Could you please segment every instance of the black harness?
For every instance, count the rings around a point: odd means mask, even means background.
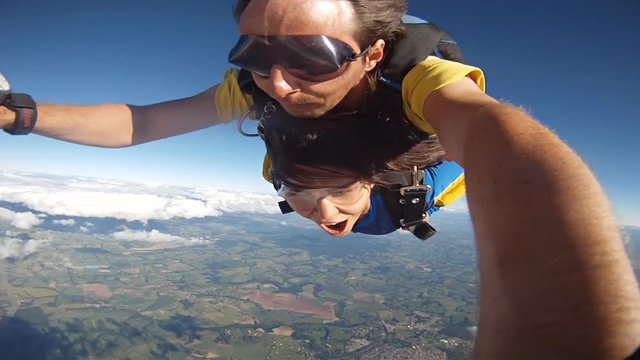
[[[452,61],[463,62],[462,52],[450,35],[436,25],[416,18],[411,18],[409,23],[405,21],[407,32],[403,38],[391,44],[385,58],[379,67],[378,86],[376,90],[384,100],[383,107],[370,114],[379,120],[389,122],[390,126],[406,127],[413,141],[419,141],[429,135],[415,127],[405,116],[402,104],[401,87],[402,79],[414,66],[429,56],[435,56]],[[410,231],[422,241],[436,234],[436,229],[429,225],[426,212],[433,204],[427,204],[427,196],[432,189],[427,185],[423,185],[424,170],[415,167],[409,171],[388,173],[389,187],[376,187],[381,193],[385,203],[398,228]],[[270,118],[277,116],[294,118],[281,108],[279,104],[256,86],[249,71],[241,70],[238,79],[239,85],[243,91],[252,95],[254,103],[250,117],[256,119],[262,124]],[[280,201],[279,205],[283,214],[294,211],[286,201]],[[258,134],[248,134],[242,130],[242,120],[238,125],[240,133],[250,136],[258,136]],[[278,191],[278,183],[273,185]]]
[[[409,172],[390,172],[385,175],[396,177],[399,175],[403,178],[395,181],[395,185],[387,186],[379,186],[375,188],[379,191],[388,210],[397,227],[409,231],[421,240],[425,240],[434,235],[437,231],[428,221],[427,211],[433,204],[428,202],[428,195],[433,189],[428,185],[424,185],[424,169],[419,170],[415,166],[410,172],[410,180],[406,179],[406,176],[401,176]]]

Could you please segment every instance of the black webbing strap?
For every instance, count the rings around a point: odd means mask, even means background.
[[[285,214],[290,213],[295,211],[291,206],[286,200],[282,200],[277,203],[282,214]],[[273,186],[277,193],[279,191],[282,185],[279,181],[272,179],[271,181]]]
[[[37,114],[36,103],[30,95],[26,94],[10,94],[4,101],[2,104],[16,113],[16,118],[12,127],[3,131],[13,135],[25,135],[30,133],[35,126],[37,119]]]
[[[286,200],[283,200],[278,202],[278,205],[282,214],[285,214],[290,213],[295,211],[291,206]]]
[[[426,204],[427,194],[431,191],[430,187],[425,186],[425,189],[412,189],[401,193],[400,203],[402,208],[402,217],[400,220],[400,224],[403,229],[412,232],[418,239],[425,240],[436,234],[436,229],[428,223],[426,212],[428,205]]]
[[[436,229],[428,223],[426,211],[429,207],[427,203],[427,194],[431,191],[431,187],[427,185],[417,185],[414,177],[414,185],[400,188],[400,202],[402,209],[402,216],[400,220],[400,224],[403,229],[412,232],[418,239],[425,240],[436,234]]]
[[[436,229],[430,225],[427,219],[427,210],[432,206],[427,201],[429,192],[432,191],[431,187],[424,184],[424,170],[419,170],[414,166],[410,173],[411,180],[407,181],[407,172],[396,172],[385,175],[385,180],[398,181],[404,185],[400,187],[387,188],[383,187],[379,188],[390,214],[396,219],[398,226],[413,233],[418,239],[425,240],[436,234]]]

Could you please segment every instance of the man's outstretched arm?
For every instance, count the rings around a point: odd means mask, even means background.
[[[640,292],[607,200],[592,173],[579,157],[553,133],[519,109],[500,103],[481,92],[470,79],[465,78],[434,92],[424,103],[424,115],[436,129],[447,152],[465,167],[469,206],[477,239],[480,273],[480,315],[476,354],[478,359],[551,358],[602,359],[623,359],[634,351],[640,338]]]
[[[41,135],[75,143],[105,147],[125,147],[181,134],[209,127],[220,122],[215,105],[215,96],[217,85],[197,95],[182,99],[144,106],[136,106],[124,104],[80,105],[45,104],[37,103],[38,118],[34,132]],[[15,118],[14,112],[0,105],[0,128],[10,128]]]

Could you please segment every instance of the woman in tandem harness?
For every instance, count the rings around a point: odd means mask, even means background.
[[[417,136],[409,124],[391,121],[387,118],[356,113],[318,121],[314,119],[287,119],[283,117],[276,117],[263,120],[259,126],[259,134],[265,142],[269,159],[268,175],[284,202],[280,204],[283,212],[294,211],[315,222],[326,232],[335,236],[344,236],[351,232],[371,234],[386,234],[401,228],[411,231],[415,236],[423,240],[435,234],[435,230],[428,222],[430,214],[464,194],[464,177],[462,168],[458,164],[445,160],[445,154],[436,136]]]

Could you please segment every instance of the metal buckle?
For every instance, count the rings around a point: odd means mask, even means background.
[[[422,218],[414,221],[408,222],[405,221],[405,219],[400,219],[400,224],[403,230],[411,230],[411,228],[419,225],[422,224],[428,223],[426,219],[426,214],[422,214]]]
[[[400,187],[400,192],[401,196],[405,196],[405,194],[409,192],[413,193],[422,194],[422,193],[427,194],[431,189],[430,185],[419,184],[424,178],[424,170],[419,170],[418,172],[417,166],[413,166],[411,171],[412,181],[412,185]]]

